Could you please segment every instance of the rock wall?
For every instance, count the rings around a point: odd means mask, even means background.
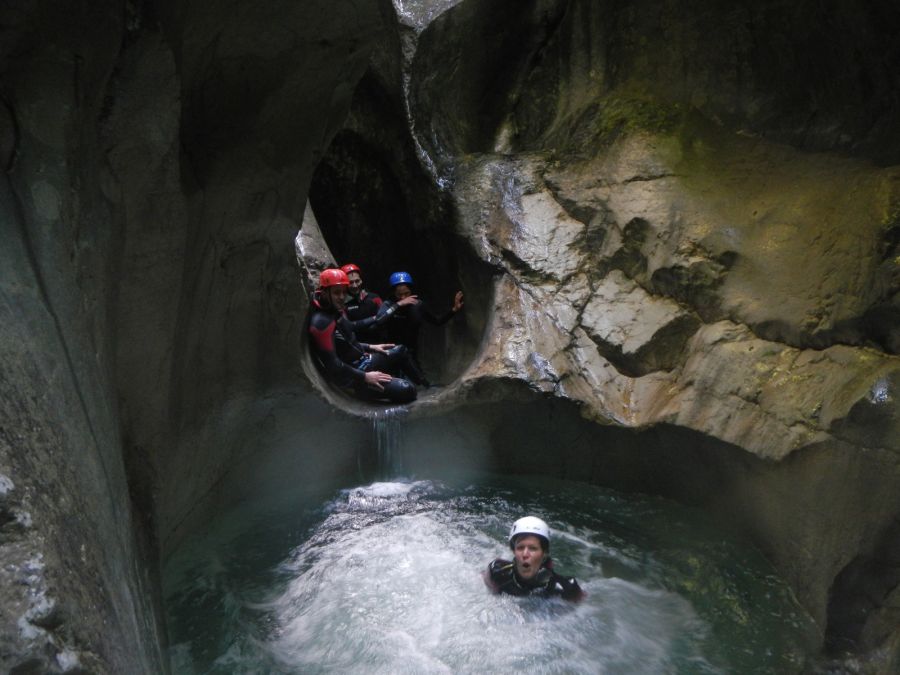
[[[265,419],[266,394],[287,382],[297,386],[302,302],[292,250],[314,165],[341,123],[389,7],[375,3],[129,3],[112,0],[95,3],[7,2],[0,11],[4,31],[0,49],[0,153],[5,171],[0,190],[0,300],[0,551],[2,583],[0,670],[11,672],[166,673],[157,576],[158,558],[200,517],[204,498],[246,448],[236,428]]]
[[[841,3],[719,7],[708,3],[559,1],[455,3],[437,15],[399,13],[401,45],[395,52],[413,145],[380,149],[381,157],[416,154],[439,193],[402,193],[406,201],[450,202],[463,289],[480,289],[467,311],[482,332],[477,349],[449,389],[419,402],[413,416],[508,399],[522,386],[543,396],[569,401],[596,424],[642,432],[639,441],[598,432],[597,441],[559,450],[582,478],[619,488],[657,491],[723,514],[749,534],[780,569],[820,625],[829,652],[897,644],[895,524],[900,516],[898,407],[900,300],[897,103],[899,54],[892,45],[900,14],[889,2],[854,9]],[[555,432],[545,439],[534,414],[510,424],[522,430],[513,443],[501,423],[493,439],[503,470],[544,471],[539,458],[567,425],[548,419]],[[325,242],[336,251],[355,236],[329,223],[329,206],[312,200]],[[353,109],[366,110],[371,92],[359,90]],[[358,124],[351,125],[361,145],[374,137]],[[363,231],[367,213],[349,206]]]
[[[837,2],[785,4],[567,0],[255,3],[102,2],[9,3],[1,9],[0,78],[0,236],[0,558],[3,562],[0,667],[11,672],[165,672],[155,564],[215,508],[249,465],[256,431],[279,427],[307,397],[301,343],[305,304],[291,247],[310,193],[319,228],[318,260],[374,254],[372,278],[412,264],[425,293],[438,301],[460,286],[467,292],[467,316],[425,342],[446,387],[415,405],[413,418],[452,412],[490,427],[495,466],[508,471],[543,471],[548,446],[563,457],[566,476],[672,496],[722,514],[750,534],[795,588],[833,650],[878,648],[897,660],[898,384],[898,157],[898,9],[886,0],[859,7]],[[298,415],[288,434],[296,438],[315,416]]]

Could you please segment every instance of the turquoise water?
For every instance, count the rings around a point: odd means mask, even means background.
[[[203,537],[195,538],[172,556],[164,572],[173,673],[505,673],[523,670],[550,673],[799,673],[813,638],[813,624],[758,553],[712,525],[701,513],[661,499],[621,494],[580,483],[485,475],[464,484],[396,480],[336,490],[329,496],[313,498],[285,490],[221,515]],[[479,575],[491,559],[508,553],[504,543],[510,523],[525,513],[547,519],[554,531],[552,551],[558,571],[577,577],[589,597],[577,606],[558,600],[523,599],[489,595]]]

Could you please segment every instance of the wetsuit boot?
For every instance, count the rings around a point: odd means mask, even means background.
[[[401,376],[405,373],[405,367],[410,358],[406,346],[398,345],[383,353],[378,352],[369,354],[369,358],[364,368],[367,372],[378,371],[390,374],[394,379],[384,385],[384,391],[373,390],[366,387],[366,396],[370,398],[386,398],[395,403],[408,403],[414,401],[417,397],[417,392],[414,384]]]
[[[407,356],[403,363],[403,372],[412,382],[422,387],[427,388],[431,386],[420,366],[414,354],[407,351]]]
[[[388,350],[386,354],[374,354],[372,358],[372,365],[368,370],[380,370],[395,375],[402,376],[418,386],[429,387],[429,383],[411,352],[403,345],[397,345]]]

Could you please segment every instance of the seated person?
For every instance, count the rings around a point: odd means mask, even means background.
[[[373,342],[384,342],[384,337],[383,323],[387,320],[387,316],[379,325],[374,319],[383,303],[381,297],[377,294],[364,289],[360,268],[356,265],[351,263],[342,266],[341,269],[346,273],[349,280],[349,290],[347,299],[345,303],[345,312],[352,325],[357,338],[362,341]]]
[[[464,307],[463,294],[460,290],[455,294],[452,306],[444,315],[436,316],[412,291],[413,280],[408,272],[395,272],[390,277],[394,300],[383,303],[378,315],[378,320],[383,321],[387,315],[386,326],[387,339],[393,343],[405,345],[411,354],[411,360],[418,371],[410,376],[419,383],[429,386],[418,362],[417,354],[420,326],[426,321],[434,325],[444,325]]]
[[[327,378],[338,387],[352,390],[360,397],[372,399],[386,399],[394,403],[407,403],[417,399],[416,387],[408,380],[392,375],[403,371],[410,359],[407,351],[404,347],[391,344],[368,344],[359,342],[356,338],[351,325],[343,311],[349,285],[348,277],[341,269],[326,269],[321,273],[319,285],[313,300],[309,328],[313,353],[324,369]]]
[[[559,597],[574,602],[580,601],[585,595],[574,578],[561,576],[554,571],[552,561],[549,556],[550,532],[548,525],[542,520],[531,515],[517,520],[512,526],[508,541],[514,557],[513,561],[498,558],[491,562],[484,574],[484,582],[494,594],[504,593],[515,596]]]

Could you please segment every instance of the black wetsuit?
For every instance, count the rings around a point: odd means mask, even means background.
[[[411,352],[416,353],[420,328],[424,321],[437,326],[447,323],[456,313],[450,310],[439,316],[430,311],[423,301],[419,301],[410,305],[398,307],[396,302],[384,302],[378,314],[392,313],[386,323],[386,333],[389,342],[405,345]]]
[[[559,597],[563,599],[577,602],[584,597],[584,592],[574,578],[561,576],[553,571],[551,559],[547,559],[533,579],[528,581],[520,578],[516,572],[514,562],[498,558],[490,563],[485,574],[485,582],[494,593],[503,593],[515,596]]]
[[[375,318],[383,303],[382,299],[377,294],[362,290],[358,296],[348,295],[345,305],[345,312],[353,327],[356,336],[362,341],[372,343],[388,342],[385,335],[385,331],[382,324],[389,317],[384,317],[380,324]]]
[[[419,363],[417,352],[420,327],[424,321],[438,326],[446,323],[457,314],[452,309],[439,316],[432,313],[422,301],[401,307],[395,302],[384,302],[375,319],[380,323],[385,321],[385,331],[388,343],[405,345],[409,351],[411,367],[407,374],[414,382],[426,386],[430,386]]]
[[[313,312],[310,318],[309,331],[313,352],[331,382],[342,388],[351,388],[361,397],[372,399],[387,399],[396,403],[407,403],[416,399],[416,388],[412,383],[394,375],[404,371],[404,366],[408,367],[409,355],[405,347],[397,346],[386,354],[368,351],[369,345],[358,341],[355,337],[351,323],[344,313],[324,306],[320,303],[317,295],[312,302]],[[385,372],[394,376],[390,382],[383,384],[383,391],[373,389],[365,384],[365,373],[374,371]]]

